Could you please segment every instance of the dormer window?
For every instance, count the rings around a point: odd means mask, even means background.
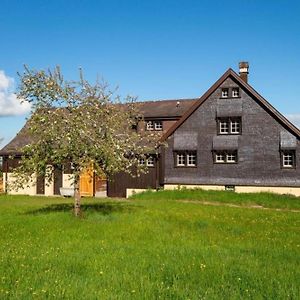
[[[239,92],[239,88],[232,88],[232,97],[239,97],[240,96]]]
[[[153,130],[154,130],[154,125],[152,121],[148,121],[146,124],[146,130],[150,131]]]
[[[222,91],[221,97],[224,98],[228,98],[229,94],[229,89],[227,88],[223,88]]]
[[[155,121],[154,124],[155,130],[157,130],[158,131],[163,129],[162,121]]]
[[[163,129],[163,125],[162,121],[147,121],[146,126],[146,130],[149,131],[154,131],[152,130],[158,131],[162,131]]]

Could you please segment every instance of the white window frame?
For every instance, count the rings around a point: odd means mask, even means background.
[[[181,166],[185,166],[186,160],[185,153],[176,153],[176,166],[183,167]]]
[[[221,97],[224,98],[228,98],[229,96],[229,89],[227,88],[223,88],[221,92]]]
[[[232,96],[233,98],[237,98],[240,97],[240,93],[239,88],[232,88]]]
[[[295,168],[295,152],[293,151],[282,151],[282,167],[285,168]]]
[[[163,126],[162,121],[156,121],[155,120],[154,125],[155,130],[159,131],[163,130]]]
[[[218,163],[225,163],[226,161],[226,157],[224,153],[222,152],[216,152],[215,155],[215,162]]]
[[[218,164],[218,163],[229,164],[237,163],[238,162],[238,158],[237,151],[229,151],[223,150],[225,151],[215,151],[214,154],[214,162]]]
[[[241,123],[239,119],[233,119],[229,121],[230,125],[230,133],[233,134],[240,134],[241,132]]]
[[[226,163],[236,163],[237,161],[237,154],[234,152],[229,152],[227,153],[226,154]]]
[[[154,130],[154,126],[153,121],[147,121],[146,125],[146,129],[147,131],[151,131]]]
[[[146,161],[147,168],[148,167],[154,167],[154,157],[153,156],[149,156]]]
[[[186,160],[187,166],[192,167],[197,165],[197,156],[195,152],[190,152],[192,153],[187,153],[186,158]]]
[[[225,134],[223,135],[227,134],[226,135],[230,133],[230,132],[229,128],[230,129],[229,125],[230,125],[228,120],[227,119],[225,120],[219,120],[219,134]]]

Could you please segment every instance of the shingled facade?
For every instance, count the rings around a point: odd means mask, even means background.
[[[240,63],[240,76],[230,68],[201,98],[152,101],[147,101],[140,104],[141,111],[144,115],[145,122],[139,124],[138,130],[157,130],[162,132],[162,139],[167,145],[161,148],[159,156],[151,158],[147,163],[149,167],[149,173],[135,179],[123,174],[117,174],[113,180],[107,183],[107,196],[125,196],[135,190],[150,188],[175,188],[179,186],[196,187],[208,189],[231,189],[248,192],[255,191],[270,191],[300,195],[300,131],[283,116],[248,84],[248,63]],[[4,163],[4,180],[8,181],[10,170],[8,155],[16,151],[19,147],[28,142],[26,136],[21,131],[13,141],[1,150]],[[63,174],[59,184],[67,186],[67,181]],[[95,179],[93,193],[97,193],[97,179]],[[34,194],[37,190],[37,186],[29,193]]]

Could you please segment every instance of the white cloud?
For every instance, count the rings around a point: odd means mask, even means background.
[[[290,121],[300,129],[300,113],[295,113],[297,114],[287,114],[286,116],[289,121]]]
[[[0,116],[4,116],[21,115],[28,113],[30,110],[30,104],[27,102],[21,103],[14,92],[12,91],[14,88],[14,79],[6,75],[4,71],[0,69]]]

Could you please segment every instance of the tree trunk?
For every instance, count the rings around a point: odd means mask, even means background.
[[[80,202],[81,198],[80,191],[80,177],[75,180],[75,184],[74,205],[74,213],[77,218],[80,214],[81,210],[81,206]]]

